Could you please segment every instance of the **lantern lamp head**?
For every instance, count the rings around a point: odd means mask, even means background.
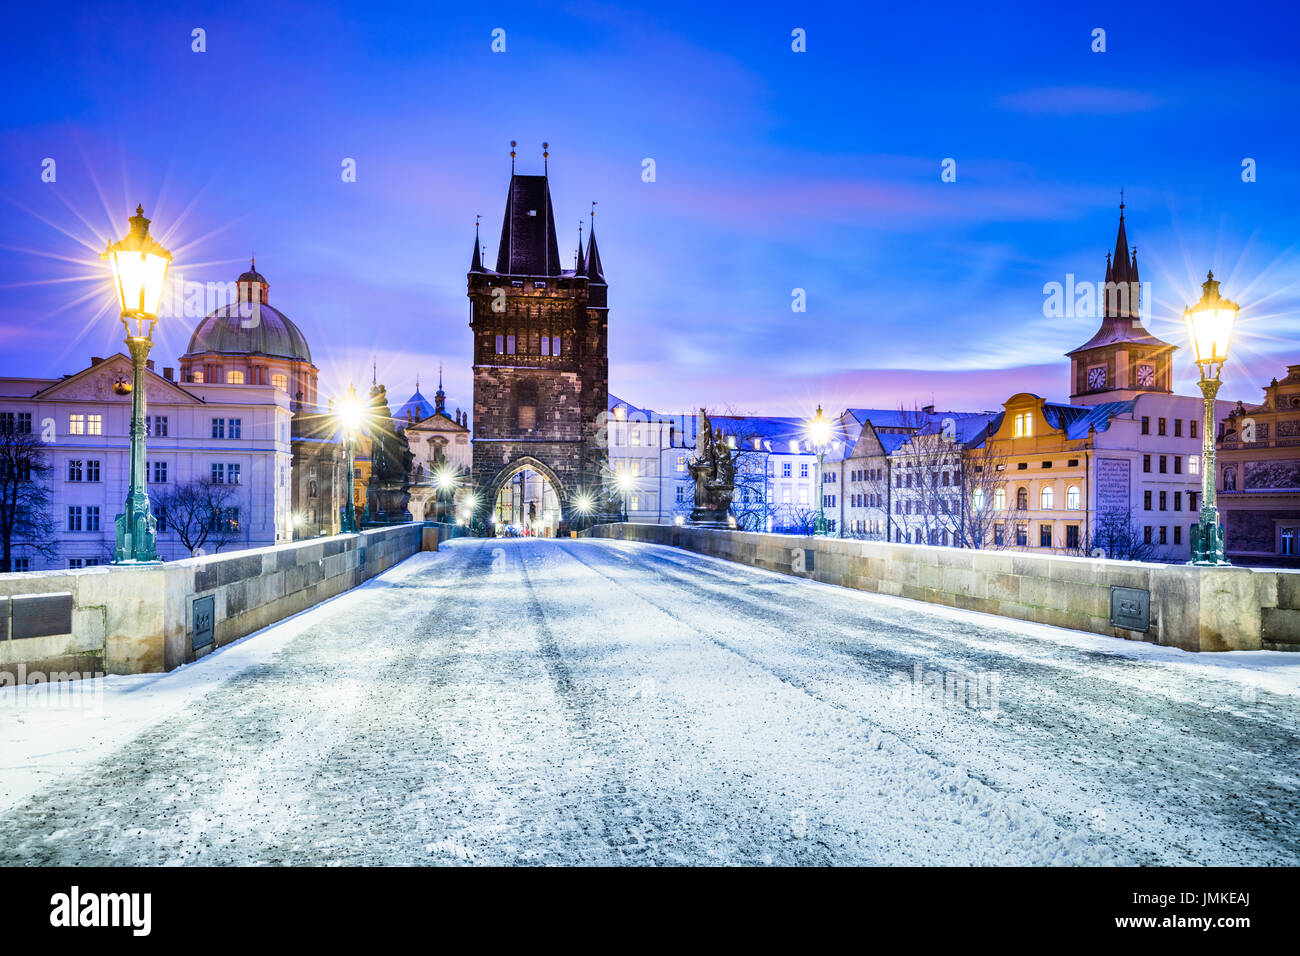
[[[112,268],[122,318],[128,334],[132,335],[132,320],[135,325],[134,334],[138,339],[150,334],[161,304],[167,271],[173,255],[149,235],[150,220],[144,216],[142,206],[137,205],[136,216],[129,217],[130,230],[124,238],[108,244],[101,258],[109,260]]]
[[[831,431],[831,422],[825,418],[822,408],[819,403],[814,418],[809,421],[808,426],[809,436],[815,448],[820,449],[825,448],[829,442]]]
[[[349,385],[348,393],[339,404],[338,411],[340,422],[346,432],[350,435],[355,434],[360,428],[364,415],[362,406],[357,396],[355,385]]]
[[[1184,310],[1184,317],[1193,346],[1196,362],[1207,376],[1211,376],[1211,371],[1216,365],[1212,377],[1216,378],[1227,358],[1233,326],[1239,310],[1238,304],[1220,296],[1218,282],[1210,271],[1202,287],[1202,298],[1194,305]]]

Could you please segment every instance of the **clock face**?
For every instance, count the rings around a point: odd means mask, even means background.
[[[1105,388],[1107,379],[1107,368],[1104,366],[1099,366],[1088,369],[1087,384],[1089,390],[1096,390]]]
[[[1152,387],[1154,384],[1154,367],[1148,364],[1141,364],[1137,366],[1137,382],[1140,387]]]

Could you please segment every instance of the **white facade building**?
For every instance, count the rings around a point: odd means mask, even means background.
[[[50,511],[58,553],[52,560],[21,546],[15,548],[16,571],[79,567],[111,562],[115,540],[115,518],[122,510],[129,483],[131,395],[117,391],[132,379],[130,359],[121,354],[97,360],[78,373],[57,379],[0,377],[0,414],[12,413],[17,422],[46,438]],[[290,513],[291,413],[289,395],[274,385],[183,384],[149,370],[147,377],[146,487],[151,493],[198,478],[238,486],[239,538],[223,550],[260,547],[293,538]],[[156,544],[161,559],[174,560],[190,556],[171,529],[159,527]]]

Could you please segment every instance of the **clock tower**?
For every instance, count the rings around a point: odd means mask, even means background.
[[[1135,249],[1130,253],[1126,236],[1124,206],[1122,201],[1114,258],[1108,253],[1104,291],[1098,299],[1103,308],[1102,324],[1091,340],[1067,354],[1071,360],[1071,400],[1073,404],[1090,405],[1130,399],[1147,392],[1172,393],[1172,356],[1176,347],[1157,338],[1143,327],[1140,316],[1140,284]]]

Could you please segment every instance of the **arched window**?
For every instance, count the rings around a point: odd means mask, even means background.
[[[1006,491],[1002,488],[995,489],[994,500],[994,506],[995,510],[1006,510]]]
[[[1042,488],[1040,492],[1040,510],[1051,510],[1054,505],[1054,492],[1052,486],[1048,485]]]
[[[287,393],[288,389],[288,380],[287,375],[280,373],[276,373],[271,376],[271,382],[276,389]]]
[[[1021,486],[1016,493],[1016,509],[1021,511],[1028,510],[1028,505],[1029,497],[1027,488]]]
[[[234,370],[226,372],[226,380],[227,384],[244,384],[245,380],[244,372],[240,371],[232,371]]]
[[[1067,509],[1072,510],[1079,510],[1081,506],[1081,499],[1080,490],[1077,485],[1068,486],[1067,493]]]

